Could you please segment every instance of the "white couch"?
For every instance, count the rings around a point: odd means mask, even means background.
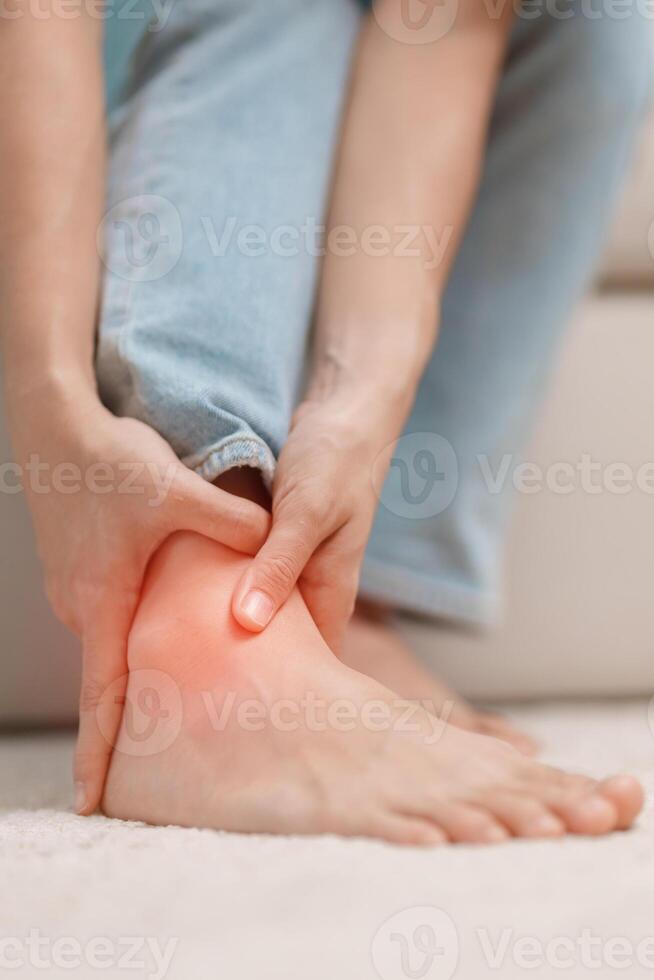
[[[501,628],[486,635],[406,621],[405,627],[421,653],[470,695],[487,698],[644,693],[654,688],[654,496],[636,489],[624,495],[606,492],[593,496],[580,489],[567,496],[547,491],[519,497],[508,554],[506,618]],[[654,457],[652,422],[654,418],[654,233],[651,229],[654,198],[654,117],[644,139],[607,255],[603,273],[604,289],[590,297],[576,316],[535,435],[525,457],[546,468],[557,460],[576,462],[586,453],[604,466],[621,461],[636,470]],[[24,496],[0,493],[0,724],[67,721],[75,716],[80,658],[75,640],[56,622],[45,601]],[[10,458],[8,439],[0,421],[0,464]]]

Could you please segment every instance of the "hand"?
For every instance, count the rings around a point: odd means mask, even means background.
[[[75,763],[78,812],[91,813],[101,800],[106,770],[121,718],[120,702],[116,703],[113,736],[108,742],[96,725],[96,708],[107,686],[127,678],[127,638],[148,561],[164,539],[177,530],[191,530],[208,536],[239,550],[254,554],[268,533],[269,516],[256,505],[214,487],[181,464],[167,443],[152,429],[136,420],[114,417],[95,400],[83,408],[82,400],[58,410],[47,399],[39,398],[39,404],[48,402],[49,417],[44,419],[42,409],[9,412],[18,420],[12,433],[18,462],[23,462],[25,483],[45,572],[47,594],[57,616],[83,640],[83,673],[80,703],[80,724]],[[39,467],[37,489],[33,467],[37,455]]]
[[[360,569],[378,501],[372,482],[372,468],[381,444],[370,431],[359,432],[348,409],[335,410],[319,402],[305,402],[296,412],[288,439],[280,457],[273,488],[273,524],[269,537],[234,591],[233,615],[248,630],[258,632],[264,629],[287,598],[297,582],[313,617],[328,644],[337,653],[356,600]]]

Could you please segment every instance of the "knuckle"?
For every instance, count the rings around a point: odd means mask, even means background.
[[[302,503],[300,514],[300,518],[312,529],[319,529],[329,522],[333,514],[333,509],[328,498],[318,498],[311,496]]]
[[[333,521],[335,513],[335,506],[330,494],[324,488],[305,485],[287,486],[277,494],[273,502],[273,508],[276,519],[292,519],[293,523],[311,531],[317,531]]]
[[[264,510],[260,510],[248,501],[243,500],[236,502],[228,517],[236,535],[244,540],[255,539],[263,535],[267,529],[268,517]],[[221,521],[224,519],[221,514]]]
[[[97,710],[101,703],[107,687],[99,677],[84,678],[80,689],[79,708],[81,714],[92,712]]]
[[[290,591],[296,582],[299,571],[295,559],[285,554],[280,554],[263,562],[258,571],[258,580],[262,586],[270,586],[273,590]]]

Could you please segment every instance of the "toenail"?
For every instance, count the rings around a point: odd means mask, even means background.
[[[639,785],[635,777],[625,774],[610,777],[604,781],[602,785],[620,791],[631,791]]]
[[[241,611],[252,623],[262,628],[268,625],[274,613],[274,604],[272,599],[264,593],[258,590],[253,590],[246,595],[241,603]]]
[[[544,814],[530,823],[526,829],[526,832],[535,836],[542,836],[557,835],[563,833],[564,827],[560,820],[549,814]]]
[[[601,817],[614,816],[615,812],[613,807],[609,801],[599,796],[595,795],[587,798],[579,803],[576,808],[578,812],[580,811],[586,817],[590,816]]]
[[[498,825],[494,825],[489,827],[486,831],[484,837],[485,840],[490,843],[503,841],[507,840],[509,835],[503,828]]]

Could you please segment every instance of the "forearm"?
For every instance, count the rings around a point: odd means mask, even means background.
[[[64,19],[52,10],[50,18],[38,19],[22,7],[22,17],[4,22],[0,34],[0,85],[4,94],[0,108],[0,327],[9,406],[60,387],[80,399],[94,392],[93,349],[99,278],[99,264],[96,235],[103,204],[105,140],[100,22],[81,12],[74,19]]]
[[[373,412],[379,404],[390,427],[399,430],[411,406],[419,379],[436,338],[441,294],[466,223],[481,168],[487,125],[508,32],[508,20],[494,22],[473,11],[484,8],[475,1],[461,3],[457,26],[437,43],[412,46],[389,39],[372,16],[363,30],[336,171],[317,321],[315,374],[309,397],[360,404],[363,412]],[[347,227],[356,247],[342,248],[338,228]]]

